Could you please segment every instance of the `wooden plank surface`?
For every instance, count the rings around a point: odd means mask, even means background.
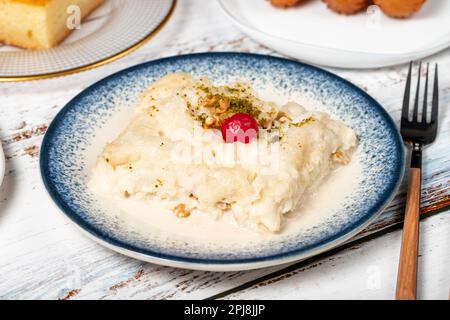
[[[62,78],[25,83],[0,83],[0,137],[3,143],[7,159],[5,179],[0,191],[0,298],[101,299],[176,299],[185,298],[200,299],[216,295],[287,267],[281,266],[246,272],[218,273],[176,269],[149,264],[128,258],[107,250],[82,236],[61,215],[46,194],[39,177],[38,162],[39,145],[50,121],[69,99],[97,80],[131,65],[165,56],[204,51],[238,51],[277,54],[248,38],[232,26],[213,1],[185,0],[179,2],[174,15],[163,30],[141,49],[118,61],[94,70]],[[279,298],[332,297],[331,293],[338,297],[372,298],[392,298],[394,290],[389,284],[394,281],[399,249],[399,231],[347,249],[336,255],[325,257],[287,272],[285,277],[275,282],[268,281],[230,296],[245,298],[270,298],[275,287]],[[436,143],[425,150],[422,212],[429,213],[441,210],[445,212],[426,219],[422,224],[424,231],[421,262],[427,272],[419,276],[421,298],[448,298],[450,274],[442,271],[449,262],[449,212],[444,210],[450,205],[450,110],[450,76],[450,49],[427,59],[440,64],[442,109],[439,137]],[[329,69],[363,88],[383,105],[397,122],[399,118],[406,65],[373,70],[357,71]],[[369,226],[364,232],[365,236],[401,221],[405,194],[403,189],[376,223]],[[376,264],[385,282],[376,291],[368,289],[363,280],[368,277],[366,270]]]
[[[293,270],[275,276],[234,293],[225,296],[224,299],[276,299],[280,298],[293,299],[394,299],[401,237],[401,232],[393,232],[369,242],[352,246],[336,254],[328,256],[318,261],[313,261]],[[420,227],[421,239],[419,249],[418,272],[418,299],[449,299],[450,279],[448,273],[450,240],[448,233],[448,225],[450,221],[450,214],[446,213],[423,221]]]

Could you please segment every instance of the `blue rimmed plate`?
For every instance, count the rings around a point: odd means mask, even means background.
[[[40,156],[41,175],[48,192],[61,211],[84,232],[100,243],[116,251],[138,259],[170,266],[205,270],[224,271],[250,269],[276,265],[306,258],[337,246],[356,234],[368,225],[392,199],[400,183],[404,168],[404,150],[401,138],[391,118],[377,102],[363,91],[342,78],[315,67],[289,60],[261,55],[238,53],[202,53],[166,58],[142,64],[114,74],[92,85],[69,102],[58,114],[49,127],[43,141]],[[358,136],[359,144],[356,156],[361,168],[357,186],[345,200],[333,210],[332,214],[305,230],[270,237],[265,241],[248,241],[234,244],[203,241],[173,235],[149,228],[143,231],[123,221],[117,208],[98,198],[87,189],[86,184],[90,171],[105,143],[115,137],[124,126],[125,119],[131,112],[140,92],[157,79],[168,73],[184,71],[196,76],[207,76],[220,85],[238,80],[251,82],[258,92],[274,92],[281,97],[301,97],[341,120],[354,129]]]

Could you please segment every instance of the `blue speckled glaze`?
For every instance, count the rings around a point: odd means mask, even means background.
[[[212,269],[216,266],[244,265],[248,268],[304,258],[335,246],[360,230],[376,217],[392,198],[400,183],[404,167],[404,147],[398,132],[391,118],[377,102],[357,87],[337,76],[315,67],[284,59],[261,55],[238,53],[203,53],[166,58],[146,63],[121,71],[94,84],[78,95],[63,108],[48,128],[41,148],[40,165],[42,177],[49,194],[62,211],[75,223],[93,236],[112,247],[138,254],[142,258],[156,258],[197,268]],[[258,89],[269,85],[282,95],[299,94],[324,106],[326,111],[341,119],[356,131],[359,139],[359,155],[363,173],[358,189],[333,215],[305,232],[272,238],[265,242],[228,245],[213,243],[197,242],[162,234],[155,229],[145,233],[136,231],[113,214],[104,214],[109,208],[87,190],[86,183],[89,171],[102,148],[95,147],[96,153],[92,151],[99,131],[106,127],[113,116],[120,108],[132,108],[140,93],[154,81],[166,74],[182,70],[196,76],[206,76],[220,84],[229,83],[236,79],[249,81]]]

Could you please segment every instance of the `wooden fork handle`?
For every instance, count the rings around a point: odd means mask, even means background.
[[[417,270],[418,245],[419,241],[419,226],[420,204],[421,182],[421,168],[410,168],[406,206],[403,231],[397,282],[396,299],[401,300],[416,300]]]

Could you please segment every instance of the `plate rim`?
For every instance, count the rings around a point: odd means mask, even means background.
[[[400,58],[406,55],[413,56],[425,56],[439,52],[446,49],[450,46],[450,31],[442,38],[446,38],[446,41],[438,45],[428,48],[405,53],[373,53],[365,51],[355,50],[349,50],[338,48],[321,46],[285,38],[262,31],[252,26],[247,24],[233,14],[224,3],[227,0],[217,0],[218,5],[228,18],[232,22],[242,30],[250,30],[248,31],[244,31],[249,37],[254,38],[248,34],[249,31],[259,35],[260,37],[264,37],[275,40],[288,42],[293,44],[311,48],[313,49],[326,50],[337,53],[357,54],[363,56],[363,55],[368,56],[368,55],[385,58],[393,57],[394,58]],[[404,62],[385,63],[383,65],[387,66],[400,64],[412,60],[407,58]],[[340,68],[344,67],[334,66]],[[372,68],[371,66],[366,68]],[[280,51],[275,49],[273,50]]]
[[[4,151],[2,142],[0,140],[0,187],[3,183],[3,182],[5,174],[6,164],[6,160]]]
[[[38,80],[48,79],[58,77],[74,74],[93,69],[107,64],[117,60],[133,52],[145,44],[157,34],[166,24],[172,16],[177,4],[177,0],[171,0],[172,2],[170,9],[162,21],[151,31],[140,40],[128,47],[120,51],[100,60],[77,67],[67,69],[53,72],[36,74],[34,75],[6,76],[0,76],[0,82],[18,82]]]
[[[321,68],[305,63],[289,59],[261,54],[234,52],[204,52],[166,57],[146,62],[127,68],[107,76],[89,86],[74,97],[59,111],[50,124],[45,134],[41,145],[39,163],[41,179],[48,195],[63,214],[68,219],[86,234],[97,242],[115,251],[140,260],[175,267],[179,267],[199,270],[218,271],[233,271],[254,269],[297,261],[311,257],[339,246],[361,231],[380,215],[396,194],[403,179],[405,168],[405,148],[399,132],[392,118],[382,106],[366,92],[351,82],[339,76]],[[180,257],[173,254],[158,253],[151,250],[138,248],[125,242],[114,239],[97,228],[93,227],[83,219],[60,198],[58,192],[52,188],[51,180],[45,175],[48,162],[48,148],[56,126],[79,100],[89,94],[98,87],[127,73],[173,60],[206,57],[221,57],[252,57],[258,59],[267,59],[285,63],[295,64],[322,73],[340,82],[363,96],[369,101],[371,106],[375,107],[382,117],[396,134],[396,149],[399,153],[399,157],[396,162],[398,166],[396,171],[397,179],[393,181],[390,190],[386,191],[386,196],[374,206],[373,212],[369,212],[362,218],[355,223],[342,230],[337,234],[311,246],[287,252],[261,257],[229,260],[221,259]]]

